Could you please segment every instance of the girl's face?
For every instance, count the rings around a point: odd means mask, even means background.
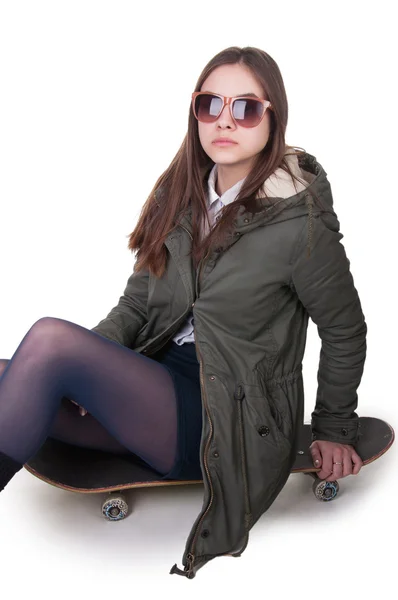
[[[225,106],[215,123],[205,123],[198,121],[198,132],[201,144],[207,155],[216,163],[221,166],[246,165],[250,169],[255,157],[264,147],[268,141],[270,130],[270,109],[268,108],[260,124],[251,128],[246,128],[235,124],[232,118],[229,106]],[[230,97],[240,96],[254,93],[258,98],[266,99],[262,88],[248,68],[237,64],[219,66],[212,72],[204,82],[200,90],[219,94]],[[217,146],[212,141],[218,137],[227,137],[232,139],[237,143],[227,146]]]

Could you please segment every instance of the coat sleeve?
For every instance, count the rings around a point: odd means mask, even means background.
[[[91,331],[95,332],[126,347],[132,347],[140,329],[146,324],[148,319],[147,311],[148,289],[149,273],[146,269],[139,272],[133,272],[128,279],[123,295],[120,298],[118,303],[109,313],[106,318],[100,321]]]
[[[318,384],[315,408],[311,416],[312,440],[326,440],[346,444],[355,445],[358,438],[359,417],[355,411],[358,404],[357,390],[363,374],[367,346],[366,342],[367,328],[359,297],[350,270],[350,262],[340,241],[343,235],[339,230],[338,219],[324,213],[313,217],[313,242],[309,257],[307,250],[307,227],[304,228],[294,256],[291,280],[291,287],[296,293],[300,301],[317,327],[321,341],[320,362],[317,376]]]

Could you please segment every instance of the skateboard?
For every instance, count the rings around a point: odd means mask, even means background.
[[[62,489],[80,493],[108,493],[107,498],[102,503],[102,514],[107,520],[114,521],[121,520],[127,516],[129,507],[126,497],[121,492],[135,488],[195,484],[203,484],[203,480],[158,480],[159,474],[151,468],[135,454],[118,455],[102,451],[76,447],[48,437],[39,450],[24,466],[27,471],[47,483]],[[393,428],[383,420],[371,417],[360,417],[358,442],[355,449],[361,458],[364,466],[374,461],[384,454],[391,447],[395,436]],[[339,489],[338,481],[324,481],[316,475],[322,469],[314,467],[309,449],[311,442],[311,424],[302,424],[296,442],[296,456],[291,473],[301,473],[309,475],[314,479],[312,487],[315,497],[321,501],[330,501],[337,497]]]

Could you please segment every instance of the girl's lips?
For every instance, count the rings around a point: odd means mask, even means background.
[[[211,142],[215,145],[219,146],[223,146],[236,145],[236,142],[226,141],[214,141],[216,142]]]

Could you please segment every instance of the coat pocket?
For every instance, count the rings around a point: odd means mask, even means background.
[[[290,407],[288,399],[282,387],[279,383],[275,383],[269,389],[267,386],[264,378],[261,373],[257,371],[257,375],[259,383],[259,388],[261,389],[265,403],[269,410],[269,417],[272,421],[278,436],[282,441],[288,444],[292,444],[292,437],[293,429],[290,417]]]

